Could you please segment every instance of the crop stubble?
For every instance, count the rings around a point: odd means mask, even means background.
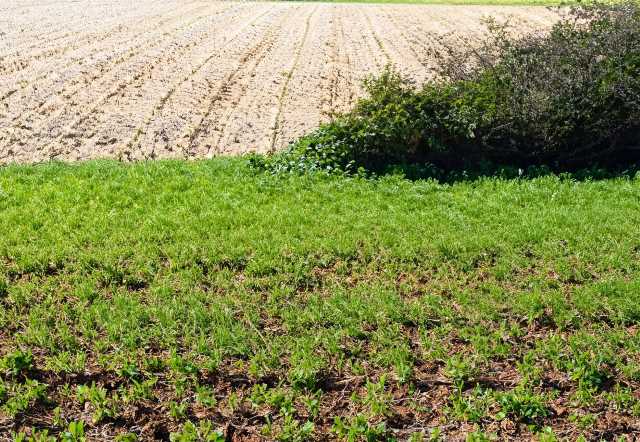
[[[558,16],[545,8],[521,7],[387,5],[303,3],[252,3],[140,0],[133,8],[125,0],[108,0],[97,4],[86,0],[43,3],[23,0],[8,0],[0,9],[0,163],[45,161],[50,159],[77,160],[105,157],[128,160],[158,158],[197,158],[278,149],[334,114],[348,109],[362,93],[361,80],[390,64],[420,83],[427,79],[433,66],[428,50],[438,46],[436,35],[454,32],[480,37],[484,31],[482,18],[490,15],[502,20],[509,18],[521,32],[548,27]]]

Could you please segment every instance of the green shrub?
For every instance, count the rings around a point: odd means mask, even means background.
[[[419,175],[435,175],[442,171],[471,170],[477,172],[494,170],[497,165],[511,167],[517,174],[519,168],[546,167],[558,170],[576,170],[597,164],[607,168],[632,165],[640,158],[640,6],[632,1],[623,4],[580,6],[574,8],[547,33],[539,33],[515,39],[509,37],[505,27],[490,23],[490,38],[472,51],[449,50],[441,57],[440,80],[431,81],[419,89],[388,67],[378,78],[366,80],[367,98],[360,100],[353,111],[340,117],[298,140],[282,153],[269,158],[253,158],[254,164],[275,172],[290,171],[304,172],[318,170],[354,173],[362,169],[372,172],[388,172],[391,165],[401,165]]]

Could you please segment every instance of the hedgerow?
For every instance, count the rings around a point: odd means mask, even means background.
[[[438,78],[418,88],[391,68],[365,82],[367,97],[359,101],[353,110],[296,141],[283,152],[266,158],[253,158],[254,164],[276,172],[322,170],[352,173],[363,169],[369,172],[384,172],[395,166],[412,169],[414,173],[432,175],[440,172],[489,170],[498,167],[549,169],[568,171],[594,167],[627,167],[640,160],[640,6],[635,2],[573,6],[548,32],[513,38],[505,26],[489,22],[489,38],[478,47],[462,50],[450,48],[439,55]]]

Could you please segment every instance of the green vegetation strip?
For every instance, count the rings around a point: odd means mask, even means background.
[[[567,5],[575,3],[574,1],[570,2],[559,0],[470,0],[301,0],[307,2],[332,3],[390,4],[412,4],[435,5],[458,5],[469,6],[476,5],[499,6],[554,6]],[[281,0],[284,1],[299,1],[297,0]]]
[[[151,440],[217,440],[261,437],[267,440],[363,440],[498,439],[610,438],[640,432],[640,234],[640,178],[579,182],[555,176],[526,180],[485,179],[448,185],[390,177],[373,180],[314,175],[278,177],[252,172],[241,158],[199,162],[159,162],[130,165],[102,162],[68,165],[13,166],[0,169],[0,430],[5,435],[46,434],[64,440]]]

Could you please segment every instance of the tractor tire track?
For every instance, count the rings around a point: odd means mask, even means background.
[[[157,105],[149,116],[145,119],[145,123],[137,130],[132,140],[127,145],[125,155],[128,159],[137,158],[134,152],[143,152],[142,158],[156,158],[157,130],[151,135],[152,141],[146,143],[140,140],[141,136],[146,134],[153,120],[162,121],[161,115],[165,106],[178,90],[199,73],[209,64],[215,60],[222,58],[217,51],[221,51],[235,43],[237,39],[245,36],[245,30],[258,22],[266,16],[273,13],[273,10],[269,9],[241,28],[220,47],[214,52],[196,68],[191,71],[191,74],[183,78]],[[187,133],[173,140],[176,144],[175,148],[169,148],[166,142],[164,150],[171,152],[183,152],[191,147],[192,144],[190,140],[189,129]],[[260,47],[262,43],[260,42],[241,57],[240,64],[237,69],[231,72],[226,80],[223,80],[221,90],[231,82],[235,74],[240,70],[244,63],[251,60],[252,56],[257,55],[251,50]],[[200,123],[193,130],[199,131]],[[149,154],[144,154],[144,150],[150,150]],[[182,144],[185,137],[187,141],[186,145]],[[171,141],[171,138],[167,138],[167,142]],[[210,83],[208,83],[209,88],[211,89]],[[166,137],[166,132],[162,134]]]
[[[340,73],[343,68],[341,64],[341,24],[338,19],[340,6],[332,5],[321,5],[318,10],[311,19],[306,44],[301,48],[300,59],[308,61],[301,64],[294,72],[289,82],[289,90],[281,104],[281,120],[279,126],[280,131],[276,140],[276,149],[285,145],[308,131],[308,121],[315,121],[317,125],[329,120],[332,115],[339,100],[338,96],[340,84]]]
[[[195,136],[191,143],[191,148],[202,150],[206,158],[223,152],[229,136],[237,137],[233,130],[229,131],[233,121],[234,114],[238,109],[240,103],[247,108],[253,108],[260,105],[260,101],[264,99],[264,95],[257,93],[248,94],[249,90],[255,92],[255,78],[259,69],[269,69],[263,63],[269,55],[273,56],[273,52],[278,46],[278,37],[282,32],[283,27],[294,20],[297,14],[303,12],[300,7],[290,10],[286,17],[279,23],[277,28],[259,48],[255,59],[247,64],[248,68],[240,70],[233,81],[228,83],[225,87],[225,94],[221,94],[219,100],[212,104],[206,119],[202,121],[200,133],[200,143]]]
[[[284,13],[282,18],[276,26],[272,27],[259,43],[253,47],[241,57],[235,69],[225,77],[217,89],[215,96],[210,99],[207,107],[202,117],[192,132],[185,134],[187,139],[187,150],[189,154],[196,154],[200,153],[206,157],[210,157],[212,148],[218,149],[220,141],[229,123],[230,117],[230,112],[246,94],[249,88],[249,82],[245,80],[254,76],[256,70],[269,55],[277,40],[277,36],[283,25],[290,17],[290,13],[298,10],[290,9]],[[199,143],[198,140],[210,135],[209,130],[213,128],[219,136],[213,143]],[[228,109],[225,116],[220,115],[213,118],[215,108],[222,110]],[[230,106],[224,106],[224,103],[230,103]]]
[[[292,66],[285,76],[285,80],[280,94],[278,100],[278,106],[275,118],[269,151],[274,152],[276,147],[276,143],[282,129],[282,122],[281,121],[285,99],[287,95],[291,79],[300,62],[301,53],[306,43],[309,32],[311,18],[316,12],[319,6],[316,5],[314,9],[310,12],[305,21],[304,31],[299,44],[296,48]]]

